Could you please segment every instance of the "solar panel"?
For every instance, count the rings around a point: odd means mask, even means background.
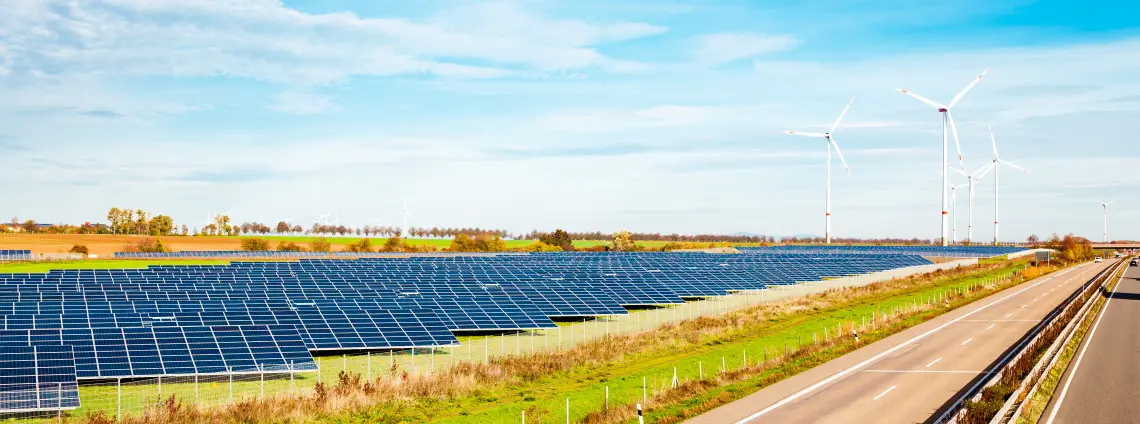
[[[244,374],[259,373],[264,370],[305,372],[316,370],[316,364],[296,330],[290,327],[254,325],[250,326],[178,327],[31,330],[0,330],[0,344],[25,344],[39,347],[54,346],[70,346],[74,352],[75,371],[78,379],[86,379],[199,375]]]
[[[26,344],[1,343],[0,348],[0,413],[11,413],[76,409],[80,405],[74,357],[71,346],[30,346]]]

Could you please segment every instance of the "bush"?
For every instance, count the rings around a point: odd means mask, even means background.
[[[472,238],[466,234],[458,234],[452,241],[448,251],[457,252],[500,252],[508,250],[506,244],[498,235],[479,234]]]
[[[528,252],[559,252],[563,251],[561,247],[549,245],[539,241],[523,247],[518,250]]]
[[[146,238],[132,245],[126,245],[122,248],[124,252],[139,253],[161,253],[170,251],[161,241],[160,239],[154,238]]]
[[[309,247],[312,252],[319,252],[326,253],[330,252],[331,248],[331,243],[327,239],[322,237],[309,243]]]
[[[371,243],[370,239],[365,238],[356,243],[350,244],[346,247],[345,251],[349,252],[358,253],[370,253],[374,251],[373,247]]]
[[[79,244],[74,244],[69,251],[71,253],[77,253],[85,255],[88,255],[89,253],[87,246]]]
[[[303,252],[305,248],[295,243],[290,241],[287,241],[279,243],[277,250],[281,251],[298,252]]]
[[[386,241],[383,247],[382,246],[382,251],[389,252],[403,252],[407,250],[406,248],[407,246],[400,237],[389,237]]]
[[[241,239],[240,246],[241,244],[241,250],[248,251],[266,251],[270,250],[270,242],[262,238],[252,237],[250,238],[245,238]]]

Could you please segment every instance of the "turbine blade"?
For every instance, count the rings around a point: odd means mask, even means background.
[[[960,174],[968,178],[970,178],[970,175],[965,172],[965,171],[955,168],[951,168],[951,170]]]
[[[979,181],[982,178],[992,170],[996,164],[995,162],[991,162],[990,164],[982,168],[980,171],[974,178],[975,181]]]
[[[911,92],[904,89],[896,88],[900,92],[906,94],[919,100],[920,101],[937,109],[945,109],[946,107],[938,103],[916,94]]]
[[[958,158],[960,163],[960,167],[964,172],[964,164],[962,156],[958,134],[956,128],[956,126],[951,114],[948,110],[946,113],[948,118],[956,149],[958,154]]]
[[[847,112],[850,108],[854,100],[853,96],[852,98],[848,103],[842,112],[830,128],[829,133],[834,133],[837,128]]]
[[[987,170],[988,168],[992,166],[992,162],[991,162],[977,169],[973,174],[976,175],[981,175],[983,171]]]
[[[952,108],[963,98],[965,94],[969,91],[988,73],[989,69],[987,68],[975,79],[953,98],[948,107],[948,108]]]
[[[995,160],[998,160],[999,157],[998,152],[996,146],[996,140],[994,136],[994,134],[992,130],[992,126],[988,126],[989,130],[989,134],[991,138],[991,141]]]
[[[1021,167],[1010,162],[1004,161],[999,161],[1000,163],[1011,167],[1015,169],[1019,170],[1028,174],[1031,174],[1031,172]]]
[[[835,141],[833,137],[829,139],[831,143],[835,148],[837,154],[845,168],[845,171],[850,175],[851,173],[849,167],[846,162],[844,157],[838,145]]]
[[[799,132],[792,131],[788,131],[787,134],[805,136],[813,137],[822,138],[827,136],[827,134],[821,133]]]

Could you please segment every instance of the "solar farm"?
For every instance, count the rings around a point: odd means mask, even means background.
[[[115,414],[137,411],[167,393],[205,403],[224,403],[243,396],[264,396],[287,391],[310,390],[317,381],[327,381],[343,370],[372,377],[399,368],[430,372],[460,361],[487,361],[491,355],[562,348],[603,333],[640,331],[680,317],[729,311],[726,299],[735,299],[737,307],[773,299],[802,283],[933,264],[926,256],[987,257],[1009,254],[1021,249],[1000,247],[907,248],[876,246],[783,246],[740,249],[743,254],[671,253],[560,253],[461,255],[442,254],[234,262],[228,265],[165,265],[123,270],[58,270],[40,274],[0,274],[0,415],[98,409]],[[187,257],[223,257],[230,252],[181,252]],[[0,260],[12,260],[27,252],[0,250]]]

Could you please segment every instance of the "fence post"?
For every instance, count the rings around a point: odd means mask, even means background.
[[[194,387],[195,399],[195,403],[199,403],[199,377],[196,373],[194,376]]]
[[[566,424],[570,424],[570,405],[569,398],[566,398],[565,409]]]
[[[416,375],[417,368],[416,366],[415,357],[416,349],[413,347],[411,350],[411,356],[412,376]]]
[[[489,335],[485,335],[484,352],[485,356],[484,360],[486,361],[484,362],[489,362]]]
[[[743,362],[743,368],[747,368],[748,365],[747,360],[747,353],[745,348],[743,351],[743,359],[742,364]]]
[[[644,424],[642,405],[643,404],[637,404],[638,423],[640,424]]]
[[[674,371],[671,385],[673,389],[674,388],[678,387],[679,383],[678,382],[677,369],[675,366],[673,371]]]
[[[229,391],[229,403],[233,403],[233,374],[232,367],[228,367]]]
[[[119,422],[121,419],[121,379],[117,379],[117,385],[116,414],[116,422]]]
[[[727,370],[726,365],[726,361],[725,356],[722,356],[722,374],[726,374]]]
[[[367,379],[371,381],[371,352],[367,352],[366,354],[367,358],[366,360],[367,364],[366,365]]]
[[[264,379],[265,373],[264,364],[259,364],[258,368],[260,372],[259,376],[260,378],[260,397],[264,398],[265,381]]]
[[[157,392],[159,397],[161,398],[162,394],[162,377],[160,376],[158,377],[157,378]]]
[[[294,365],[292,360],[290,360],[289,365],[290,389],[291,394],[295,391],[294,382]]]
[[[647,404],[647,379],[644,375],[643,378],[643,403]]]
[[[526,417],[525,410],[523,410],[521,414],[521,419],[522,419],[521,423],[524,424],[526,423]]]
[[[609,401],[609,385],[605,386],[605,405],[604,407],[606,411],[608,411]]]
[[[346,375],[348,370],[347,365],[347,354],[342,354],[342,370]]]
[[[699,379],[703,380],[703,366],[702,362],[699,361],[698,363],[699,375]]]
[[[321,357],[316,357],[317,361],[318,381],[319,383],[321,381],[322,371],[322,361]]]

